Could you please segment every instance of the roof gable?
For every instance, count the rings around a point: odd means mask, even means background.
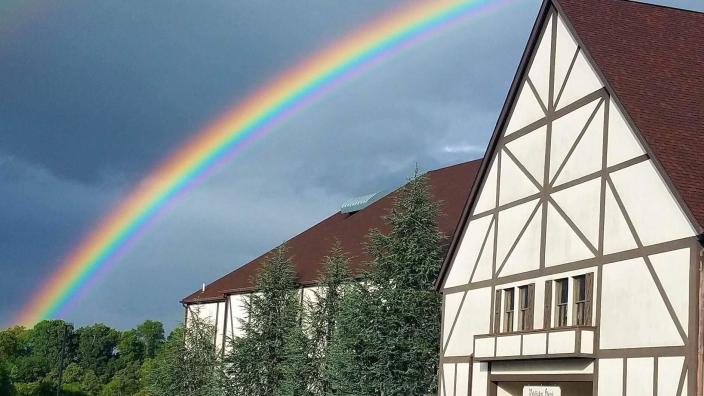
[[[608,245],[599,233],[605,233],[603,219],[608,209],[603,200],[616,197],[624,213],[634,225],[638,241],[647,244],[667,239],[692,235],[703,195],[698,193],[704,179],[680,174],[688,169],[685,164],[698,166],[697,172],[704,172],[704,161],[696,156],[704,147],[698,141],[684,158],[676,156],[683,133],[671,131],[664,123],[643,126],[656,138],[647,140],[628,115],[631,108],[624,108],[601,67],[592,57],[588,45],[584,43],[560,5],[569,3],[574,14],[591,13],[582,30],[603,29],[594,45],[603,49],[620,40],[609,33],[610,26],[619,24],[616,19],[602,27],[593,22],[610,11],[595,6],[606,4],[635,4],[619,0],[548,0],[543,4],[492,138],[485,159],[463,215],[460,231],[456,233],[437,285],[451,288],[484,279],[556,265],[628,248],[626,241],[618,246]],[[652,97],[642,98],[643,93],[655,95],[641,86],[647,82],[631,76],[638,73],[637,56],[624,54],[640,54],[647,41],[630,37],[633,48],[614,53],[604,50],[604,58],[626,57],[629,68],[622,90],[637,104],[635,110],[652,115],[662,103]],[[684,98],[681,108],[670,112],[686,112],[681,118],[700,123],[703,102],[692,103],[700,93]],[[644,210],[633,190],[648,195],[653,210]],[[688,75],[697,74],[696,62],[685,61]],[[610,71],[619,74],[621,63],[614,61]],[[679,91],[672,87],[666,94],[670,101]],[[583,205],[573,207],[582,195],[586,198]],[[639,178],[647,178],[648,183],[633,182]],[[453,270],[456,259],[463,263]],[[703,131],[690,126],[690,132]]]
[[[691,215],[696,220],[701,232],[704,221],[704,72],[704,13],[690,11],[623,0],[555,0],[555,5],[570,23],[611,90],[625,110],[626,115],[642,135],[657,162],[669,177],[676,193],[680,195]]]

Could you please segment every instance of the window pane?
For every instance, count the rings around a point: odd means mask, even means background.
[[[559,303],[567,303],[568,299],[568,288],[567,279],[561,279],[557,281],[559,290]]]
[[[513,289],[507,289],[506,292],[506,297],[508,300],[508,305],[509,309],[513,310],[514,308],[515,302],[514,297],[514,293]]]
[[[575,287],[577,291],[577,300],[580,301],[584,301],[586,298],[586,286],[585,277],[583,276],[579,276],[574,278],[575,283]]]

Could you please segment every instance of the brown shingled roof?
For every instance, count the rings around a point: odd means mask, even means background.
[[[704,227],[704,13],[623,0],[555,0],[556,5],[572,26],[599,70],[645,139],[653,153],[700,227]]]
[[[343,249],[350,257],[350,268],[353,273],[359,273],[368,259],[364,249],[367,233],[371,228],[385,229],[383,217],[389,211],[398,192],[397,190],[354,214],[336,213],[286,242],[298,277],[298,282],[302,284],[314,284],[318,277],[324,257],[328,255],[335,241],[339,240]],[[480,164],[481,160],[475,160],[428,172],[429,183],[434,197],[441,205],[441,215],[439,219],[439,228],[441,232],[451,237],[457,227],[462,210],[465,205]],[[182,303],[193,303],[206,301],[223,300],[225,294],[251,291],[254,286],[253,279],[270,251],[208,285],[204,292],[198,291],[183,299]]]

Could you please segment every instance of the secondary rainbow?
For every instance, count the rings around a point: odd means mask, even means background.
[[[486,14],[509,0],[421,0],[393,11],[351,33],[281,74],[252,93],[214,122],[197,133],[143,179],[137,187],[102,219],[58,265],[56,271],[41,284],[27,304],[23,306],[14,319],[13,324],[32,325],[40,320],[56,316],[89,282],[101,268],[105,268],[125,249],[168,204],[220,163],[288,117],[344,80],[381,60],[454,23]]]

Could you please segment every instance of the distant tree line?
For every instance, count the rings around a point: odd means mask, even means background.
[[[58,386],[61,381],[61,395],[149,395],[144,390],[145,378],[165,343],[164,328],[161,322],[148,320],[131,330],[120,332],[101,323],[76,329],[72,325],[61,320],[45,320],[28,329],[19,326],[0,331],[0,395],[56,395]]]
[[[267,259],[256,278],[257,293],[250,295],[246,303],[247,320],[241,322],[242,335],[228,340],[224,354],[216,350],[213,325],[195,315],[189,316],[187,326],[175,329],[165,341],[161,323],[148,321],[133,330],[121,333],[100,324],[75,330],[62,321],[43,321],[31,330],[13,328],[0,333],[0,394],[34,395],[55,394],[62,344],[65,362],[62,391],[66,395],[139,395],[168,396],[219,395],[247,396],[408,395],[436,394],[440,329],[441,299],[433,287],[442,259],[444,237],[438,230],[439,205],[431,197],[426,178],[416,174],[402,190],[386,217],[387,231],[370,230],[367,248],[371,259],[364,274],[353,279],[348,272],[348,258],[338,243],[326,258],[313,299],[301,302],[291,258],[284,246],[277,248]]]

